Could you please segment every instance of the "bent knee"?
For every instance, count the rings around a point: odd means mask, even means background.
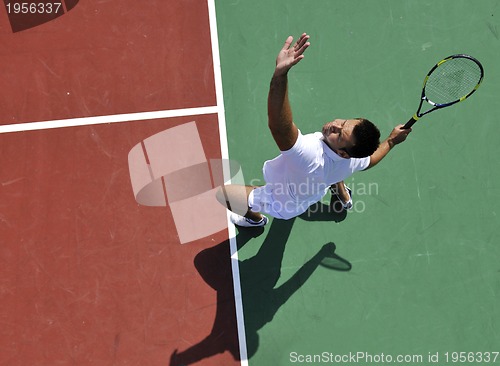
[[[217,189],[216,193],[216,197],[218,201],[225,207],[231,211],[237,213],[241,215],[245,215],[248,210],[248,194],[247,189],[252,189],[242,185],[233,185],[231,184],[226,186],[221,186]]]

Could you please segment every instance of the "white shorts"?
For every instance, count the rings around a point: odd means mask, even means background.
[[[273,185],[268,183],[264,186],[258,187],[251,191],[248,198],[248,203],[250,210],[269,215],[275,218],[287,220],[298,216],[307,210],[308,206],[303,204],[299,205],[293,201],[282,202],[273,196]]]

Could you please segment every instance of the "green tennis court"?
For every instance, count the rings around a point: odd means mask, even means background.
[[[368,172],[357,173],[348,183],[354,190],[355,207],[343,221],[337,222],[320,206],[292,222],[275,221],[259,236],[247,241],[246,232],[241,233],[239,256],[249,365],[334,364],[423,364],[487,364],[486,355],[476,352],[498,352],[500,348],[500,231],[498,206],[500,202],[498,124],[500,84],[499,2],[495,1],[291,1],[252,1],[217,2],[217,11],[226,115],[230,157],[242,163],[247,182],[262,184],[262,162],[275,156],[278,151],[267,128],[266,99],[275,56],[287,35],[311,34],[311,45],[304,60],[290,74],[290,95],[295,122],[304,133],[319,130],[322,124],[335,118],[366,117],[377,123],[385,137],[397,123],[405,123],[416,109],[423,77],[434,63],[450,54],[467,53],[479,58],[485,67],[485,81],[475,96],[460,105],[428,115],[418,122],[408,140],[397,147],[383,163]],[[321,248],[330,241],[336,244],[336,254],[353,264],[351,271],[337,271],[317,265]],[[460,352],[475,352],[465,362]]]

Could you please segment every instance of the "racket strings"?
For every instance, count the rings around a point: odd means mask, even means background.
[[[458,100],[472,92],[481,80],[482,72],[481,68],[474,61],[467,58],[453,58],[445,62],[438,67],[430,74],[425,87],[425,93],[428,100],[436,104],[447,104]]]

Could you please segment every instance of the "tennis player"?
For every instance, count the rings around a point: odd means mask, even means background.
[[[395,127],[387,138],[380,144],[380,131],[373,123],[364,118],[344,119],[337,119],[324,125],[321,132],[303,135],[293,121],[288,95],[288,81],[287,77],[289,70],[304,58],[304,53],[309,46],[309,36],[305,32],[292,46],[293,36],[288,36],[276,59],[276,67],[271,81],[268,99],[268,125],[272,135],[281,153],[277,158],[264,162],[263,173],[266,184],[260,187],[235,185],[227,185],[221,188],[217,195],[218,200],[232,211],[231,220],[236,226],[251,227],[265,226],[268,221],[267,215],[280,219],[290,219],[303,213],[313,204],[321,200],[329,190],[338,197],[345,209],[352,208],[351,191],[346,187],[343,181],[355,172],[368,169],[378,164],[394,146],[404,141],[412,129],[402,129],[402,124]]]

